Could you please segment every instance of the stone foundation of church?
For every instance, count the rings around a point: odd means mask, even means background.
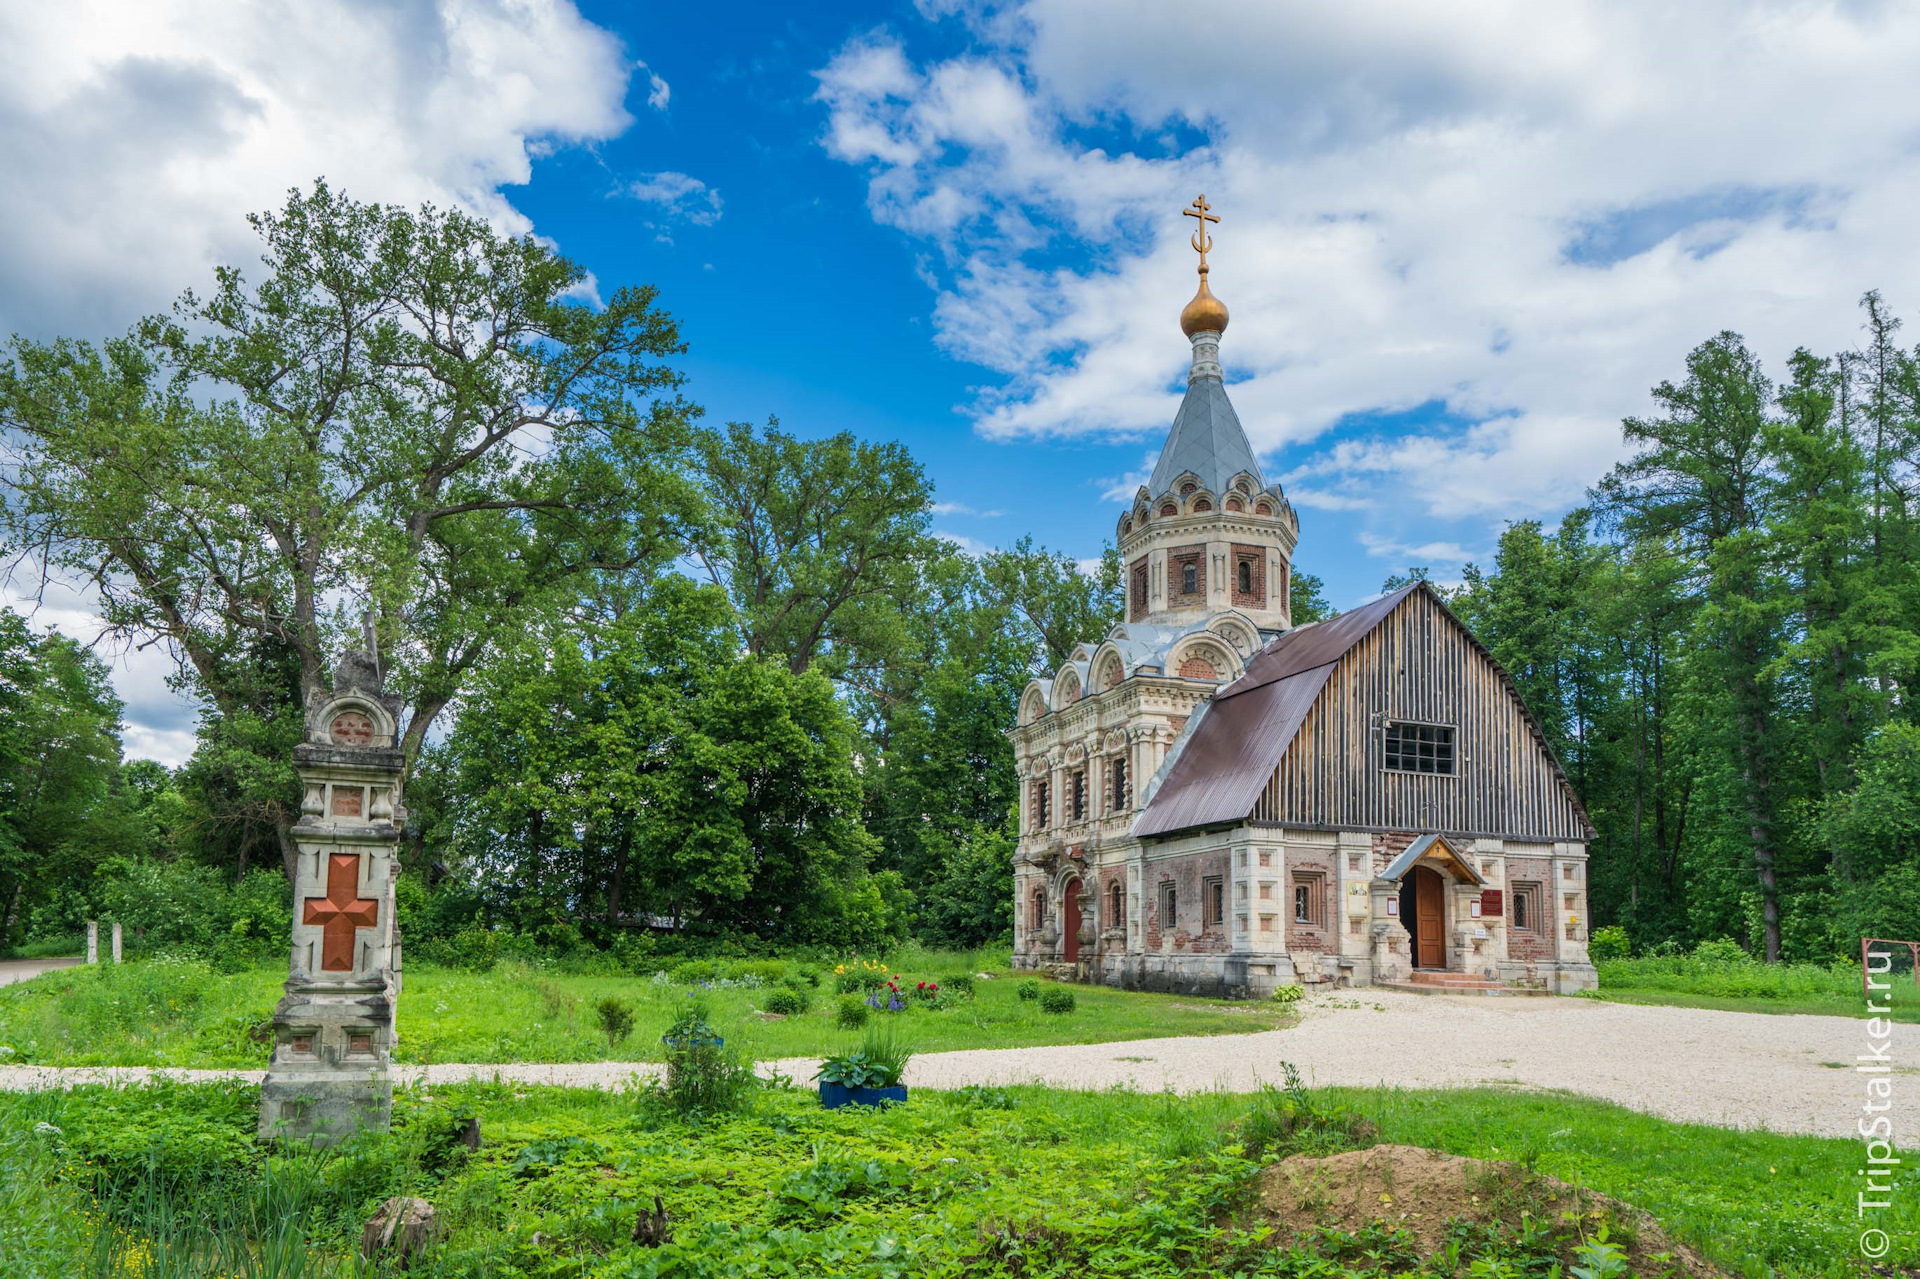
[[[1415,972],[1414,945],[1400,918],[1402,886],[1413,872],[1393,865],[1412,846],[1414,835],[1243,828],[1149,843],[1116,841],[1086,859],[1055,865],[1027,863],[1015,869],[1021,899],[1033,911],[1016,928],[1015,968],[1125,989],[1230,999],[1266,999],[1282,985],[1324,990],[1407,982]],[[1476,976],[1565,996],[1596,988],[1598,975],[1586,952],[1586,849],[1580,844],[1457,838],[1413,863],[1444,869],[1444,963],[1425,970]],[[1068,962],[1064,922],[1079,919],[1078,957]],[[1512,900],[1526,894],[1532,927],[1521,927]],[[1163,900],[1177,901],[1178,918],[1162,921],[1158,907]],[[1224,902],[1224,920],[1208,907],[1209,900]],[[1295,918],[1304,899],[1309,919]],[[1064,898],[1078,885],[1071,910]]]

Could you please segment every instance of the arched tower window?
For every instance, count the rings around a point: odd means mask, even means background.
[[[1183,594],[1192,594],[1197,592],[1197,566],[1191,561],[1182,566],[1181,577]]]
[[[1121,928],[1124,922],[1124,889],[1122,883],[1117,879],[1110,885],[1109,896],[1109,915],[1108,926],[1112,928]]]
[[[1212,511],[1211,503],[1205,498],[1198,498],[1193,504],[1193,511],[1197,513],[1204,513]]]
[[[1252,590],[1252,564],[1244,559],[1238,564],[1238,585],[1241,592],[1250,594]]]

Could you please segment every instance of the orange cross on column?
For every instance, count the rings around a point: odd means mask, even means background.
[[[353,967],[353,948],[355,928],[373,926],[377,920],[378,904],[377,899],[356,897],[360,856],[356,854],[333,854],[329,859],[326,897],[305,899],[303,922],[308,925],[321,925],[323,929],[322,970],[350,972]]]

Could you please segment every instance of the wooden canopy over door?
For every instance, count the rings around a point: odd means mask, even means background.
[[[1062,892],[1061,916],[1063,933],[1063,959],[1068,963],[1076,963],[1079,957],[1081,921],[1081,910],[1079,901],[1081,882],[1077,877],[1068,881]]]

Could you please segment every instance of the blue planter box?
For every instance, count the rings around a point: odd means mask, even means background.
[[[828,1109],[836,1109],[851,1105],[878,1107],[888,1104],[906,1102],[908,1090],[905,1086],[882,1088],[854,1088],[839,1084],[821,1082],[818,1087],[823,1106]]]

